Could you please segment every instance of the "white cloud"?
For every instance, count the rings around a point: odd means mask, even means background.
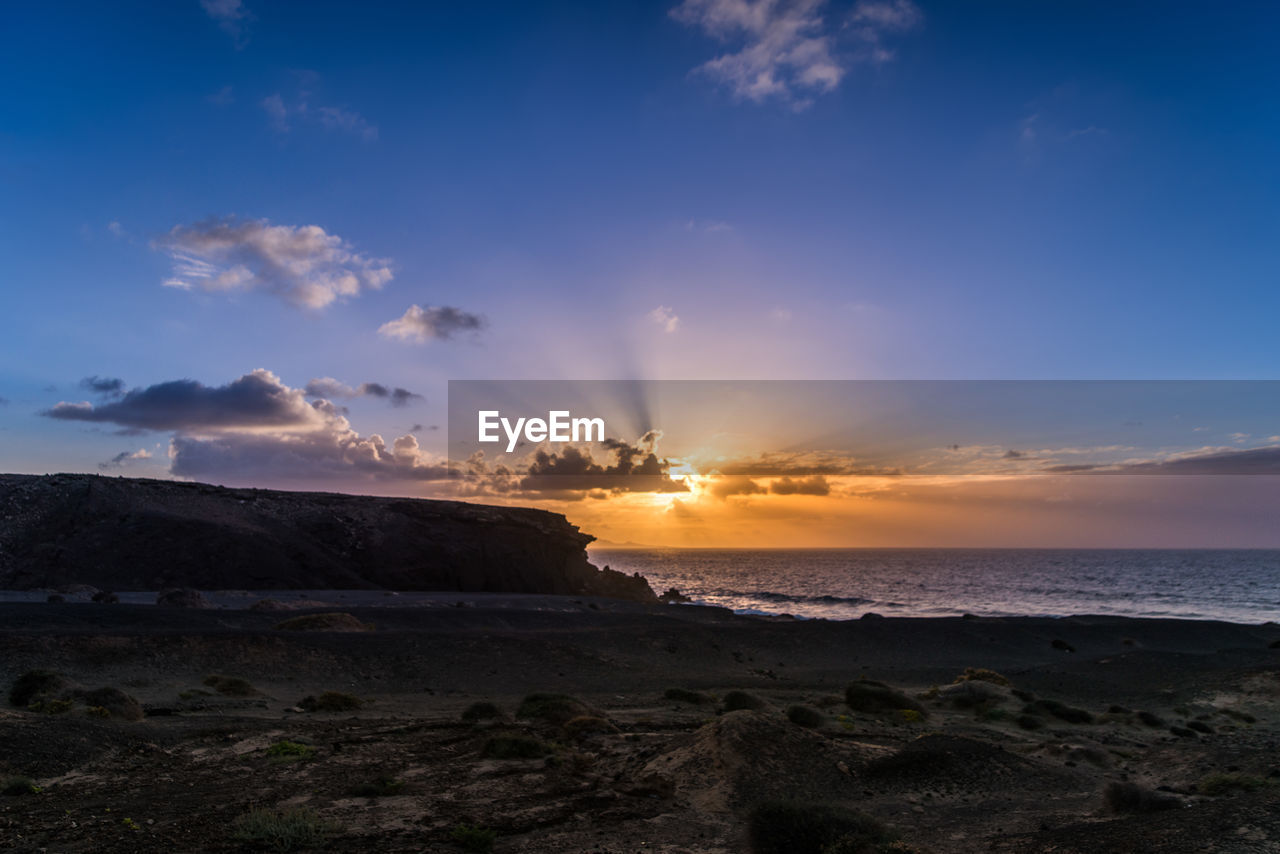
[[[385,337],[421,343],[433,339],[446,340],[461,332],[479,332],[486,324],[484,317],[449,306],[429,306],[424,308],[414,303],[400,318],[383,324],[379,329],[379,334]]]
[[[219,25],[226,32],[235,38],[237,46],[242,46],[245,33],[244,29],[246,24],[253,18],[252,14],[245,8],[241,0],[199,0],[201,6],[207,15]]]
[[[680,319],[671,307],[660,305],[647,315],[650,320],[660,326],[667,333],[673,333],[677,331],[680,323]]]
[[[213,219],[187,226],[176,226],[152,245],[170,255],[174,263],[173,273],[164,285],[187,290],[198,289],[210,292],[263,290],[302,307],[321,308],[341,299],[357,296],[364,291],[380,289],[393,276],[388,259],[374,259],[354,251],[344,240],[316,225],[293,226],[271,225],[265,220],[240,221],[233,218]]]
[[[824,32],[824,21],[820,12],[824,0],[686,0],[670,12],[681,23],[697,27],[719,40],[741,45],[738,50],[722,54],[695,69],[726,85],[736,97],[760,103],[773,97],[801,108],[808,105],[812,95],[832,91],[845,73],[832,54],[832,38]]]
[[[328,129],[334,129],[349,132],[357,135],[368,141],[376,141],[378,137],[378,128],[370,124],[365,118],[355,111],[347,110],[343,108],[323,106],[317,109],[322,124]]]
[[[270,127],[279,134],[288,133],[292,128],[292,121],[296,119],[318,123],[327,130],[349,133],[369,142],[375,142],[379,136],[379,129],[358,112],[343,107],[331,106],[320,106],[313,108],[308,102],[309,93],[303,91],[292,105],[278,92],[264,98],[260,104],[268,117]]]
[[[810,105],[814,97],[836,90],[852,61],[886,62],[894,57],[885,43],[887,37],[914,29],[924,17],[911,0],[861,0],[838,31],[830,29],[822,13],[826,0],[686,0],[669,13],[677,20],[738,48],[712,59],[695,69],[727,86],[735,97],[760,103],[774,98],[799,110]],[[855,51],[842,58],[836,41],[839,35],[848,35],[855,43]]]

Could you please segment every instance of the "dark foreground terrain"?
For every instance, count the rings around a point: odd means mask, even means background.
[[[1280,627],[1093,617],[1062,619],[868,619],[847,623],[751,619],[712,609],[548,597],[512,602],[474,595],[438,609],[352,609],[347,617],[305,620],[310,614],[83,604],[0,605],[0,682],[21,689],[0,718],[0,850],[54,852],[317,850],[340,852],[826,852],[1267,852],[1280,850],[1280,648]]]

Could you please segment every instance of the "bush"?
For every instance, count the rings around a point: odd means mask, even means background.
[[[1045,699],[1039,699],[1028,705],[1023,711],[1027,714],[1038,714],[1047,713],[1068,723],[1083,724],[1089,724],[1094,722],[1094,716],[1086,710],[1068,706],[1058,701]]]
[[[1105,787],[1103,795],[1106,807],[1114,813],[1146,813],[1174,809],[1181,806],[1180,800],[1174,796],[1167,793],[1154,791],[1131,782],[1122,782],[1112,781]]]
[[[984,668],[974,668],[970,667],[965,669],[963,673],[955,679],[955,683],[967,681],[982,681],[991,683],[997,685],[1007,687],[1011,685],[1010,679],[995,671]]]
[[[752,809],[748,818],[748,832],[752,854],[826,854],[830,852],[875,852],[887,850],[896,838],[882,823],[869,815],[840,806],[794,802],[765,802]]]
[[[254,809],[232,822],[232,838],[239,842],[269,846],[272,850],[284,852],[317,847],[323,843],[327,835],[335,829],[333,825],[325,821],[310,809],[300,807],[283,810]]]
[[[352,694],[332,691],[327,691],[318,696],[308,696],[299,702],[299,707],[309,712],[336,712],[351,711],[360,708],[364,701]]]
[[[1028,730],[1038,730],[1044,728],[1044,722],[1041,718],[1031,714],[1020,714],[1016,720],[1017,724],[1023,729]]]
[[[0,794],[8,796],[19,796],[37,794],[41,791],[41,788],[35,784],[33,780],[24,776],[14,776],[5,780],[2,787],[0,787]]]
[[[1165,725],[1165,721],[1153,713],[1146,711],[1138,711],[1136,714],[1138,719],[1147,726],[1155,728],[1163,728]]]
[[[34,670],[23,674],[12,685],[9,695],[9,703],[16,707],[26,708],[39,699],[55,696],[69,687],[69,683],[59,674],[45,670]]]
[[[496,831],[478,826],[459,824],[450,831],[450,839],[466,851],[478,854],[486,854],[491,851],[497,838]]]
[[[536,738],[518,734],[504,734],[494,736],[488,739],[481,748],[481,757],[499,759],[531,759],[545,757],[555,752],[555,746]]]
[[[373,628],[352,615],[340,612],[328,612],[330,613],[310,614],[287,619],[275,625],[274,629],[288,631],[358,632],[368,631]]]
[[[502,714],[498,706],[491,702],[479,701],[471,704],[460,714],[463,722],[473,723],[483,720],[488,720],[500,718]]]
[[[242,678],[214,674],[204,677],[203,684],[226,696],[237,697],[248,697],[255,696],[258,692],[248,681]]]
[[[793,723],[802,727],[814,729],[822,727],[827,722],[827,717],[821,712],[811,707],[804,705],[792,705],[787,710],[787,717]]]
[[[713,702],[711,697],[704,693],[681,688],[670,688],[665,691],[664,698],[669,700],[701,705]]]
[[[36,700],[27,707],[31,711],[54,715],[64,713],[71,710],[75,705],[72,701],[64,699],[47,699],[43,700]]]
[[[291,761],[308,760],[314,758],[316,750],[313,746],[288,740],[282,740],[273,744],[266,749],[266,756],[278,761]]]
[[[606,719],[597,716],[585,715],[571,719],[564,726],[564,733],[570,738],[576,739],[593,734],[613,734],[619,732],[618,728]]]
[[[723,707],[725,712],[744,710],[759,710],[765,707],[764,701],[752,694],[742,691],[737,690],[728,692],[725,696]]]
[[[522,701],[516,712],[517,717],[538,719],[561,725],[576,717],[591,714],[592,710],[582,702],[570,696],[556,693],[537,692],[527,695]]]
[[[1260,789],[1268,785],[1267,780],[1257,776],[1235,773],[1220,773],[1207,776],[1196,785],[1196,789],[1199,793],[1209,796],[1216,797],[1236,792],[1245,792]]]
[[[140,704],[136,699],[124,692],[114,687],[106,687],[87,692],[81,692],[77,695],[87,705],[91,707],[89,711],[103,716],[120,718],[125,720],[136,721],[143,719],[144,712]],[[93,711],[100,708],[100,712]]]
[[[358,784],[350,790],[351,796],[371,798],[397,795],[403,788],[405,782],[389,777],[380,777],[374,780]]]
[[[883,683],[869,680],[863,680],[851,683],[846,687],[845,696],[846,705],[852,710],[861,712],[874,713],[904,709],[914,710],[925,716],[925,708],[917,701]]]

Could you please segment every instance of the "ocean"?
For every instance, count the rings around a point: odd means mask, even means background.
[[[901,549],[816,549],[782,550],[712,549],[589,549],[592,563],[628,573],[640,572],[659,594],[673,586],[698,603],[722,606],[741,613],[786,614],[807,618],[852,619],[871,611],[886,616],[1061,616],[1085,614],[1224,620],[1249,624],[1280,619],[1280,550]]]

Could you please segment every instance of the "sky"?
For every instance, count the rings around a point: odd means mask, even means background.
[[[1274,3],[1170,3],[689,0],[643,3],[365,3],[178,0],[168,3],[41,3],[9,7],[0,41],[0,414],[0,471],[27,473],[68,471],[545,505],[608,540],[680,545],[1276,545],[1274,478],[1037,478],[884,482],[836,475],[807,490],[691,469],[643,426],[612,438],[685,489],[532,490],[443,476],[449,380],[914,380],[1271,379],[1280,374],[1276,147],[1280,82]],[[1185,440],[1173,453],[1269,448],[1280,425],[1224,426]],[[617,466],[618,448],[594,448],[595,462]]]

